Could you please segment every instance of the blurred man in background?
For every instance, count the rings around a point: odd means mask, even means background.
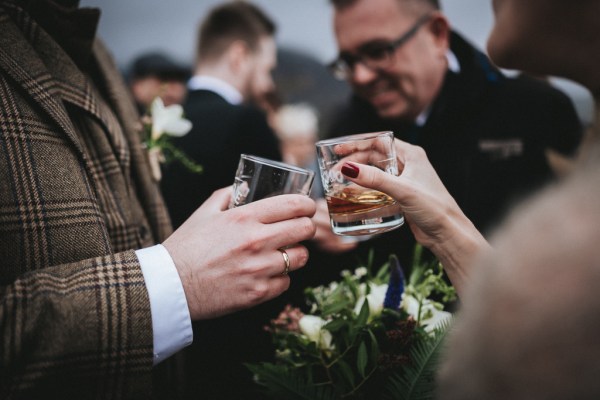
[[[241,153],[245,153],[281,161],[279,143],[267,120],[265,112],[257,106],[259,100],[274,89],[271,73],[276,64],[275,23],[261,10],[249,2],[231,1],[213,8],[203,20],[199,30],[196,65],[188,86],[189,92],[184,107],[185,116],[192,122],[194,128],[185,136],[174,140],[174,144],[204,168],[200,175],[192,173],[176,163],[169,164],[163,175],[161,186],[174,226],[181,224],[216,189],[232,185]],[[249,312],[241,312],[222,318],[193,324],[195,343],[186,350],[187,398],[196,399],[200,392],[205,399],[251,398],[256,386],[249,371],[242,363],[269,359],[272,349],[270,338],[262,329],[284,306],[279,302],[270,302]]]
[[[491,63],[488,58],[451,29],[448,19],[441,11],[437,0],[331,0],[334,7],[334,28],[340,55],[329,67],[338,78],[347,80],[353,89],[354,95],[348,107],[340,113],[331,130],[331,136],[392,129],[398,138],[422,146],[443,182],[460,206],[480,230],[486,231],[498,221],[516,200],[554,177],[546,155],[549,150],[564,155],[572,155],[580,142],[581,126],[571,101],[562,93],[543,82],[529,78],[509,79]],[[360,244],[358,253],[362,258],[372,247],[381,261],[391,253],[397,253],[404,265],[410,266],[414,241],[408,229],[403,228]]]
[[[209,13],[200,26],[197,49],[197,60],[192,77],[188,85],[189,93],[184,106],[185,116],[193,123],[193,129],[185,136],[173,142],[195,161],[203,166],[203,174],[197,175],[174,163],[165,170],[162,187],[174,226],[178,226],[215,190],[232,184],[241,152],[281,161],[278,141],[267,121],[265,113],[255,105],[256,101],[273,89],[272,71],[276,64],[275,25],[263,12],[250,3],[235,1],[217,7]]]
[[[147,110],[152,102],[156,97],[160,97],[166,106],[174,104],[182,104],[186,98],[187,90],[187,82],[191,75],[190,70],[186,67],[177,63],[164,54],[158,53],[147,53],[139,56],[132,63],[127,75],[128,84],[140,113],[144,114]]]

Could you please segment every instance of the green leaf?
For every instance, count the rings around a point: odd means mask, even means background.
[[[356,320],[356,327],[361,327],[365,325],[367,323],[370,311],[369,306],[368,300],[365,297],[365,300],[362,306],[359,314],[357,319]]]
[[[395,400],[433,400],[435,393],[434,377],[438,366],[439,356],[447,333],[450,329],[452,321],[448,320],[434,331],[434,335],[431,339],[421,341],[415,344],[411,350],[410,354],[411,364],[405,367],[402,374],[396,373],[392,375],[384,390],[384,399]]]
[[[323,326],[324,329],[326,329],[333,334],[349,325],[348,321],[342,318],[338,318],[340,319],[335,319]]]
[[[321,316],[325,317],[332,314],[338,313],[348,307],[348,301],[339,301],[331,304],[323,305],[321,312]]]
[[[246,364],[246,367],[255,375],[255,379],[257,383],[265,387],[265,391],[268,396],[273,399],[300,400],[336,400],[333,389],[329,386],[318,386],[307,380],[301,376],[280,366],[269,363],[262,363],[260,364]]]
[[[180,163],[187,169],[192,173],[201,174],[203,171],[203,167],[192,159],[184,152],[176,147],[169,141],[167,136],[162,136],[159,140],[160,140],[164,137],[164,141],[163,139],[160,146],[163,150],[163,153],[167,159],[167,162],[170,162],[174,160]]]
[[[342,359],[338,360],[337,365],[339,366],[340,378],[344,380],[349,388],[353,388],[355,385],[355,380],[353,372],[350,366]]]
[[[411,273],[409,279],[409,285],[415,286],[423,280],[423,276],[426,268],[426,264],[421,262],[422,251],[423,249],[420,244],[416,244],[414,249],[413,256],[413,264],[411,269]]]
[[[378,271],[374,278],[374,281],[380,283],[384,283],[388,281],[390,273],[389,268],[389,262],[386,262]]]
[[[375,249],[371,248],[369,250],[367,262],[367,269],[370,271],[373,265],[374,257],[374,250]]]
[[[371,339],[371,350],[369,354],[372,362],[375,366],[376,365],[378,360],[380,351],[379,350],[379,345],[377,340],[373,332],[369,329],[367,331]]]
[[[367,364],[368,358],[367,349],[364,341],[360,344],[357,357],[357,367],[358,371],[363,379],[365,376],[365,369]]]

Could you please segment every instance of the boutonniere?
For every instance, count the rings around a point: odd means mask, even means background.
[[[170,140],[171,137],[180,137],[185,135],[192,129],[192,123],[183,117],[183,108],[177,104],[171,105],[166,107],[159,96],[152,103],[148,114],[143,119],[144,145],[148,152],[149,161],[153,178],[158,182],[161,178],[161,173],[160,164],[175,161],[179,162],[189,170],[195,173],[201,173],[203,169],[201,166],[172,144]]]

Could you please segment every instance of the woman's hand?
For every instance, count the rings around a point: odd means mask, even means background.
[[[341,171],[347,178],[362,186],[384,192],[397,200],[401,207],[406,221],[418,242],[432,250],[445,267],[451,280],[459,292],[467,278],[469,265],[476,254],[489,247],[488,243],[465,215],[442,183],[421,147],[411,145],[396,139],[395,143],[400,173],[398,177],[374,167],[349,161],[342,166]]]

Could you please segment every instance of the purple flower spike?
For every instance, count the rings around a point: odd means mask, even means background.
[[[404,274],[398,259],[395,255],[391,255],[389,259],[390,269],[390,278],[384,302],[384,308],[396,310],[399,309],[402,296],[404,289]]]

